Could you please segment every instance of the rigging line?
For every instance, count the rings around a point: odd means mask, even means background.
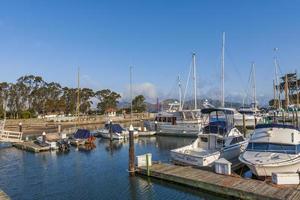
[[[186,86],[184,92],[184,94],[182,104],[182,109],[184,107],[186,95],[188,86],[189,85],[190,77],[192,69],[192,60],[190,63],[190,68],[187,81]]]
[[[225,53],[228,58],[228,59],[231,63],[233,68],[236,72],[240,80],[240,81],[244,86],[243,88],[247,88],[245,86],[245,83],[243,79],[242,80],[242,75],[238,69],[236,64],[235,64],[234,60],[231,55],[229,50],[228,45],[225,47],[226,52],[225,50]],[[245,89],[241,89],[244,90],[245,93]]]

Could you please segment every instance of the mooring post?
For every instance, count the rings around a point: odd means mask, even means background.
[[[295,125],[295,113],[293,108],[292,113],[292,125]]]
[[[22,123],[20,121],[19,126],[19,132],[22,132]]]
[[[132,125],[130,125],[129,132],[129,170],[128,170],[131,176],[133,176],[135,172],[135,163],[134,158],[135,160],[134,151],[134,137],[133,132],[134,130]]]
[[[144,128],[144,121],[142,120],[140,121],[141,125],[141,131],[144,132],[145,131]]]
[[[46,141],[46,132],[43,132],[42,135],[42,139],[44,144]]]
[[[255,115],[254,120],[255,118],[254,125],[254,129],[256,127],[257,123],[257,117]]]
[[[282,119],[284,125],[285,123],[285,114],[283,110],[282,112]]]
[[[155,130],[157,133],[158,129],[158,123],[159,122],[155,121]]]
[[[149,159],[149,155],[147,152],[146,157],[146,162],[147,172],[147,176],[150,176],[150,166]]]
[[[61,131],[61,124],[58,124],[58,132],[60,135]]]
[[[244,137],[246,137],[246,125],[245,118],[245,114],[243,114],[243,127]]]
[[[113,140],[112,133],[112,120],[110,120],[109,127],[110,140],[112,141]]]

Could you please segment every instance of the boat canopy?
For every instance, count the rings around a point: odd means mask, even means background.
[[[122,125],[119,124],[106,124],[105,127],[106,129],[110,129],[111,127],[112,132],[115,133],[123,133],[121,132],[125,130],[120,126]]]
[[[282,124],[257,124],[255,128],[255,129],[270,128],[281,128],[292,129],[299,130],[298,128],[292,125]]]
[[[226,121],[212,121],[211,123],[210,121],[208,125],[204,127],[204,133],[209,134],[216,134],[225,135],[223,134],[227,133],[227,125]]]
[[[79,139],[86,139],[92,136],[89,130],[83,129],[78,129],[74,135],[74,138]]]
[[[235,113],[233,109],[221,108],[205,108],[201,110],[201,113],[204,114],[209,114],[213,112],[221,112],[227,115],[233,115]]]

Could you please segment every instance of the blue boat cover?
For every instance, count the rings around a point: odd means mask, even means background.
[[[123,129],[124,130],[121,126],[120,124],[110,124],[112,125],[108,124],[105,124],[105,128],[109,130],[111,125],[112,132],[115,133],[122,133]]]
[[[257,125],[256,125],[255,129],[268,128],[285,128],[299,130],[299,129],[292,125],[280,124],[259,124]]]
[[[226,133],[227,131],[226,125],[226,121],[211,121],[213,122],[209,122],[209,123],[204,129],[204,133],[209,134],[209,133],[213,133],[222,135]]]
[[[92,136],[89,130],[83,129],[78,129],[76,133],[74,134],[74,138],[79,139],[86,139]]]

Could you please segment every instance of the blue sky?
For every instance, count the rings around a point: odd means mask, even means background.
[[[220,1],[209,0],[181,1],[168,0],[163,1],[149,0],[126,1],[58,0],[40,0],[32,1],[28,0],[8,1],[0,0],[0,81],[14,82],[22,74],[34,74],[43,76],[47,81],[56,81],[66,86],[75,87],[77,68],[80,67],[82,86],[90,87],[96,89],[110,88],[119,92],[125,96],[128,92],[129,72],[129,66],[134,65],[134,81],[136,93],[144,93],[148,98],[153,100],[155,96],[164,97],[175,95],[177,91],[175,85],[177,75],[181,74],[182,78],[186,79],[191,59],[191,52],[196,52],[199,83],[199,96],[209,96],[213,98],[218,98],[220,80],[221,35],[224,30],[226,34],[225,73],[226,99],[233,99],[241,95],[247,88],[251,62],[255,60],[256,66],[258,96],[264,99],[272,96],[272,81],[274,77],[273,52],[274,47],[279,48],[278,55],[282,73],[300,70],[299,64],[300,60],[300,1],[261,0],[243,1],[234,0]]]

